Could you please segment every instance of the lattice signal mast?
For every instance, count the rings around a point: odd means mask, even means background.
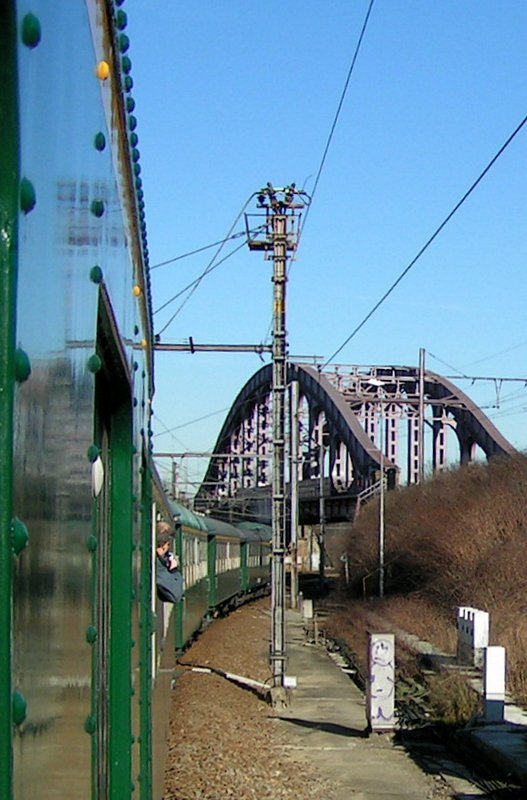
[[[269,183],[257,195],[257,208],[264,213],[257,215],[246,215],[247,236],[250,250],[263,251],[266,258],[274,262],[273,277],[274,291],[272,361],[273,365],[272,398],[273,457],[272,470],[272,565],[271,574],[272,626],[270,660],[274,688],[284,687],[286,654],[285,639],[285,414],[287,370],[286,303],[287,261],[296,252],[300,227],[301,211],[309,203],[309,198],[304,192],[297,189],[294,183],[284,188],[275,188]],[[248,221],[256,216],[265,217],[264,223],[254,227]],[[254,235],[255,227],[260,232]]]

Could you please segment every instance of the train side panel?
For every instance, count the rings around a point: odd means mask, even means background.
[[[17,548],[12,585],[12,652],[4,682],[16,699],[15,727],[1,732],[9,747],[1,751],[2,799],[114,797],[150,797],[151,783],[148,773],[149,677],[143,666],[148,655],[150,595],[142,588],[152,572],[149,560],[150,523],[145,475],[148,470],[151,381],[150,315],[138,199],[129,139],[130,118],[125,105],[123,60],[126,43],[117,29],[114,3],[61,1],[36,5],[25,0],[5,4],[17,16],[13,63],[5,49],[0,55],[2,75],[10,74],[20,98],[18,250],[16,300],[17,383],[13,393],[12,512],[28,530],[28,545]],[[8,444],[3,444],[2,463],[9,459]],[[2,547],[8,539],[3,519]]]
[[[203,531],[182,527],[182,550],[180,555],[181,565],[183,571],[185,592],[183,600],[176,605],[176,614],[175,618],[176,630],[176,648],[179,650],[183,649],[205,622],[208,612],[209,580],[207,565],[207,534]]]

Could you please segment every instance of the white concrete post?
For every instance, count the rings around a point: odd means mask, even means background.
[[[458,632],[458,642],[457,655],[459,663],[465,664],[481,668],[483,667],[484,649],[488,646],[489,638],[489,613],[484,611],[470,607],[458,607],[458,614],[457,624]]]
[[[486,722],[504,722],[505,689],[506,687],[506,651],[504,647],[500,646],[488,646],[484,652],[484,717]]]
[[[305,599],[305,597],[302,601],[302,613],[304,620],[309,620],[313,619],[313,601],[310,599]]]
[[[369,638],[369,677],[367,689],[367,721],[371,732],[391,731],[395,725],[395,639],[393,634],[371,634]]]

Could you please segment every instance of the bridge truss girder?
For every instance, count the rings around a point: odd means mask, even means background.
[[[298,408],[287,415],[286,437],[290,442],[292,420],[297,419],[299,450],[295,458],[301,478],[300,499],[303,483],[306,497],[322,469],[331,495],[358,495],[380,479],[381,463],[390,486],[395,485],[402,471],[399,459],[402,451],[400,432],[401,422],[406,420],[408,428],[406,454],[408,483],[418,482],[420,472],[419,427],[422,423],[430,433],[433,470],[440,470],[446,466],[447,429],[454,429],[459,445],[459,461],[465,464],[473,459],[476,445],[489,457],[516,453],[514,449],[470,398],[448,380],[430,370],[424,373],[424,405],[430,411],[422,421],[419,416],[419,369],[412,367],[351,367],[324,372],[303,364],[288,364],[287,383],[298,382]],[[222,427],[214,449],[221,457],[212,457],[203,483],[196,497],[196,505],[202,508],[220,506],[230,499],[253,492],[262,497],[271,482],[272,432],[272,365],[266,365],[253,375],[237,396]],[[289,448],[287,461],[290,466],[292,455]]]

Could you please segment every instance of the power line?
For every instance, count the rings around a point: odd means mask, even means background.
[[[233,240],[242,236],[246,236],[247,232],[245,230],[236,233],[226,238],[199,248],[187,252],[170,259],[158,263],[149,267],[150,271],[151,271],[185,258],[202,252],[213,247],[223,244],[230,240]],[[251,230],[250,233],[254,233]]]
[[[180,305],[165,325],[159,330],[158,334],[162,333],[166,330],[189,300],[207,274],[220,264],[215,264],[216,260],[224,246],[231,236],[234,229],[244,213],[247,206],[255,195],[252,193],[243,205],[231,226],[225,238],[220,244],[218,248],[198,279],[195,282],[186,299]],[[234,254],[237,250],[246,245],[244,241],[240,246],[233,251],[227,258]]]
[[[460,369],[446,362],[438,357],[428,350],[427,353],[430,356],[435,360],[453,370],[458,373],[460,376],[468,379],[470,377]]]
[[[207,419],[229,410],[230,407],[225,407],[227,408],[220,409],[200,417],[178,425],[172,428],[167,428],[161,420],[154,414],[156,418],[166,429],[160,433],[154,434],[152,438],[156,438],[158,436],[165,435],[166,432],[170,434],[174,431],[179,429]]]
[[[197,288],[202,279],[213,271],[219,266],[244,247],[246,243],[244,241],[222,259],[211,266],[202,274],[178,292],[154,311],[154,315],[160,312],[187,291],[193,287]],[[165,327],[167,327],[184,305],[189,298],[188,297],[178,309],[173,317],[169,321]],[[161,333],[166,328],[164,328],[159,332]]]
[[[351,63],[332,124],[316,177],[311,195],[311,202],[306,211],[299,235],[299,240],[307,220],[313,199],[315,195],[328,153],[338,121],[352,75],[364,37],[372,9],[374,0],[370,0],[369,4]]]
[[[369,6],[366,13],[358,40],[347,75],[343,90],[334,117],[316,176],[310,202],[307,207],[303,220],[298,233],[298,246],[299,248],[301,238],[318,185],[325,163],[342,108],[349,84],[351,79],[366,30],[373,5],[374,0],[370,0]],[[270,337],[272,329],[272,321],[271,319],[264,341],[267,342]]]
[[[476,361],[470,363],[466,366],[474,366],[497,357],[508,353],[527,345],[527,339],[517,344],[508,348],[492,354]]]
[[[408,265],[361,322],[357,326],[341,345],[323,365],[322,368],[328,365],[342,350],[361,329],[399,284],[417,262],[451,219],[472,193],[515,137],[523,127],[527,121],[526,115],[513,132],[487,165],[476,180],[466,192]]]
[[[177,428],[172,429],[168,429],[165,423],[160,419],[158,415],[154,412],[153,416],[165,430],[160,434],[155,435],[163,435],[168,433],[172,439],[184,448],[188,449],[186,444],[181,440],[173,434],[173,430],[176,430]],[[177,427],[183,427],[182,425]]]

